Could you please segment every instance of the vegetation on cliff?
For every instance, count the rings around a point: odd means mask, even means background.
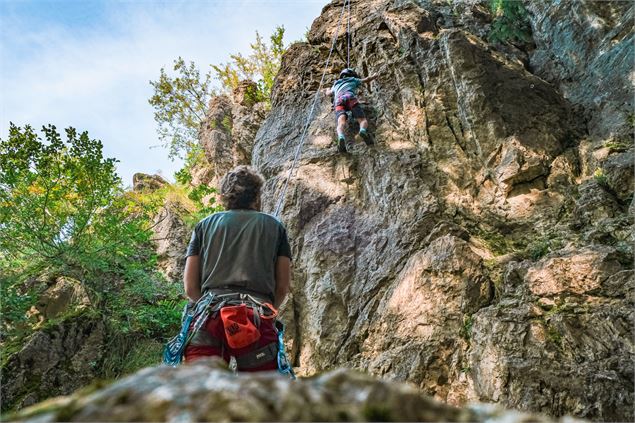
[[[250,44],[251,52],[246,55],[240,53],[232,54],[228,62],[210,66],[210,70],[203,74],[194,62],[187,63],[180,57],[174,61],[173,70],[177,76],[170,76],[162,67],[158,81],[150,81],[155,94],[148,100],[155,110],[154,118],[158,125],[157,132],[160,139],[168,149],[170,157],[183,157],[190,163],[198,157],[198,132],[204,120],[209,100],[214,95],[229,94],[238,87],[241,80],[255,81],[257,85],[247,94],[253,103],[270,101],[271,92],[285,49],[283,40],[285,31],[282,25],[274,30],[267,43],[257,31],[254,43]],[[212,74],[219,85],[212,86]]]
[[[77,319],[101,321],[104,325],[106,343],[92,347],[103,350],[92,365],[95,377],[111,378],[159,362],[162,342],[177,330],[183,303],[180,284],[169,281],[157,270],[157,255],[153,244],[157,213],[166,201],[180,204],[183,221],[191,225],[212,209],[201,202],[205,192],[178,185],[169,185],[152,192],[125,191],[115,171],[115,159],[103,157],[102,143],[72,128],[66,129],[64,139],[52,124],[43,128],[41,138],[29,125],[22,128],[11,125],[9,137],[0,141],[0,275],[2,318],[1,326],[2,366],[11,365],[12,355],[25,346],[36,332],[61,327]],[[4,397],[2,409],[12,407],[21,397]],[[62,304],[70,289],[74,300]]]

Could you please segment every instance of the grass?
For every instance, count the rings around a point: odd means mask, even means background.
[[[562,349],[562,335],[555,326],[551,324],[547,324],[546,331],[547,340],[548,340],[552,343],[560,350]]]
[[[121,374],[129,374],[146,367],[159,365],[161,362],[163,348],[163,344],[156,340],[143,340],[142,342],[136,343],[126,356],[121,369]]]
[[[467,341],[469,342],[471,338],[472,334],[474,319],[472,315],[464,315],[463,318],[463,324],[460,331],[460,335]]]
[[[546,235],[530,241],[525,250],[523,255],[535,261],[540,259],[550,253],[561,249],[564,245],[563,240],[553,233],[548,233]]]
[[[133,334],[115,333],[110,332],[111,341],[108,345],[104,360],[102,364],[100,377],[107,379],[115,379],[125,375],[133,373],[138,370],[146,367],[160,365],[163,346],[160,341],[137,337]]]
[[[612,152],[622,152],[626,151],[630,148],[632,144],[629,144],[628,142],[612,138],[604,142],[604,147],[609,149],[611,153]]]
[[[517,251],[524,246],[515,241],[510,237],[502,235],[499,231],[483,229],[477,226],[476,228],[476,236],[485,243],[488,249],[496,256],[504,255],[513,252]]]

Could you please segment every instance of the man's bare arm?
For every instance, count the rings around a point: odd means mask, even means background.
[[[377,73],[376,74],[369,76],[361,80],[363,84],[364,83],[367,83],[372,81],[373,80],[377,79],[380,75],[381,74]]]
[[[274,307],[278,308],[283,302],[290,290],[291,272],[291,259],[285,256],[278,256],[276,262],[275,272],[276,286]]]
[[[324,90],[324,95],[329,96],[330,96],[332,92],[331,88],[327,88],[325,89]]]
[[[184,272],[184,287],[187,297],[191,300],[195,302],[202,296],[201,292],[200,271],[200,259],[198,255],[187,257]]]

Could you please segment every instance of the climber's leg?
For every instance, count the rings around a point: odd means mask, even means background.
[[[368,127],[368,121],[366,117],[361,117],[363,118],[357,118],[358,124],[359,122],[360,131],[367,131]]]
[[[352,109],[352,113],[358,122],[360,127],[359,131],[359,135],[363,140],[367,146],[374,145],[374,141],[368,132],[368,121],[365,115],[363,110],[359,104],[356,104]]]
[[[228,363],[231,358],[223,346],[224,328],[219,314],[216,316],[209,317],[205,323],[193,337],[189,343],[185,350],[185,362],[191,362],[201,358],[215,356],[222,357]]]
[[[340,153],[344,153],[348,150],[346,150],[345,125],[346,127],[347,117],[346,112],[343,107],[339,110],[337,110],[339,107],[336,110],[337,124],[338,146],[338,150]]]
[[[346,111],[342,110],[337,112],[337,131],[338,139],[344,139],[345,137],[345,128],[347,120],[347,118]]]

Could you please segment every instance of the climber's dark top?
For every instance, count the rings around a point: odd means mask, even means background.
[[[234,292],[241,292],[253,294],[273,303],[275,294],[275,265],[278,255],[292,258],[285,228],[277,219],[270,215],[252,210],[231,210],[213,214],[202,220],[195,227],[185,256],[200,255],[201,292],[212,290],[217,293]]]
[[[334,95],[335,100],[336,100],[345,93],[349,93],[355,96],[359,87],[362,83],[362,79],[351,77],[345,77],[335,81],[331,89]]]

